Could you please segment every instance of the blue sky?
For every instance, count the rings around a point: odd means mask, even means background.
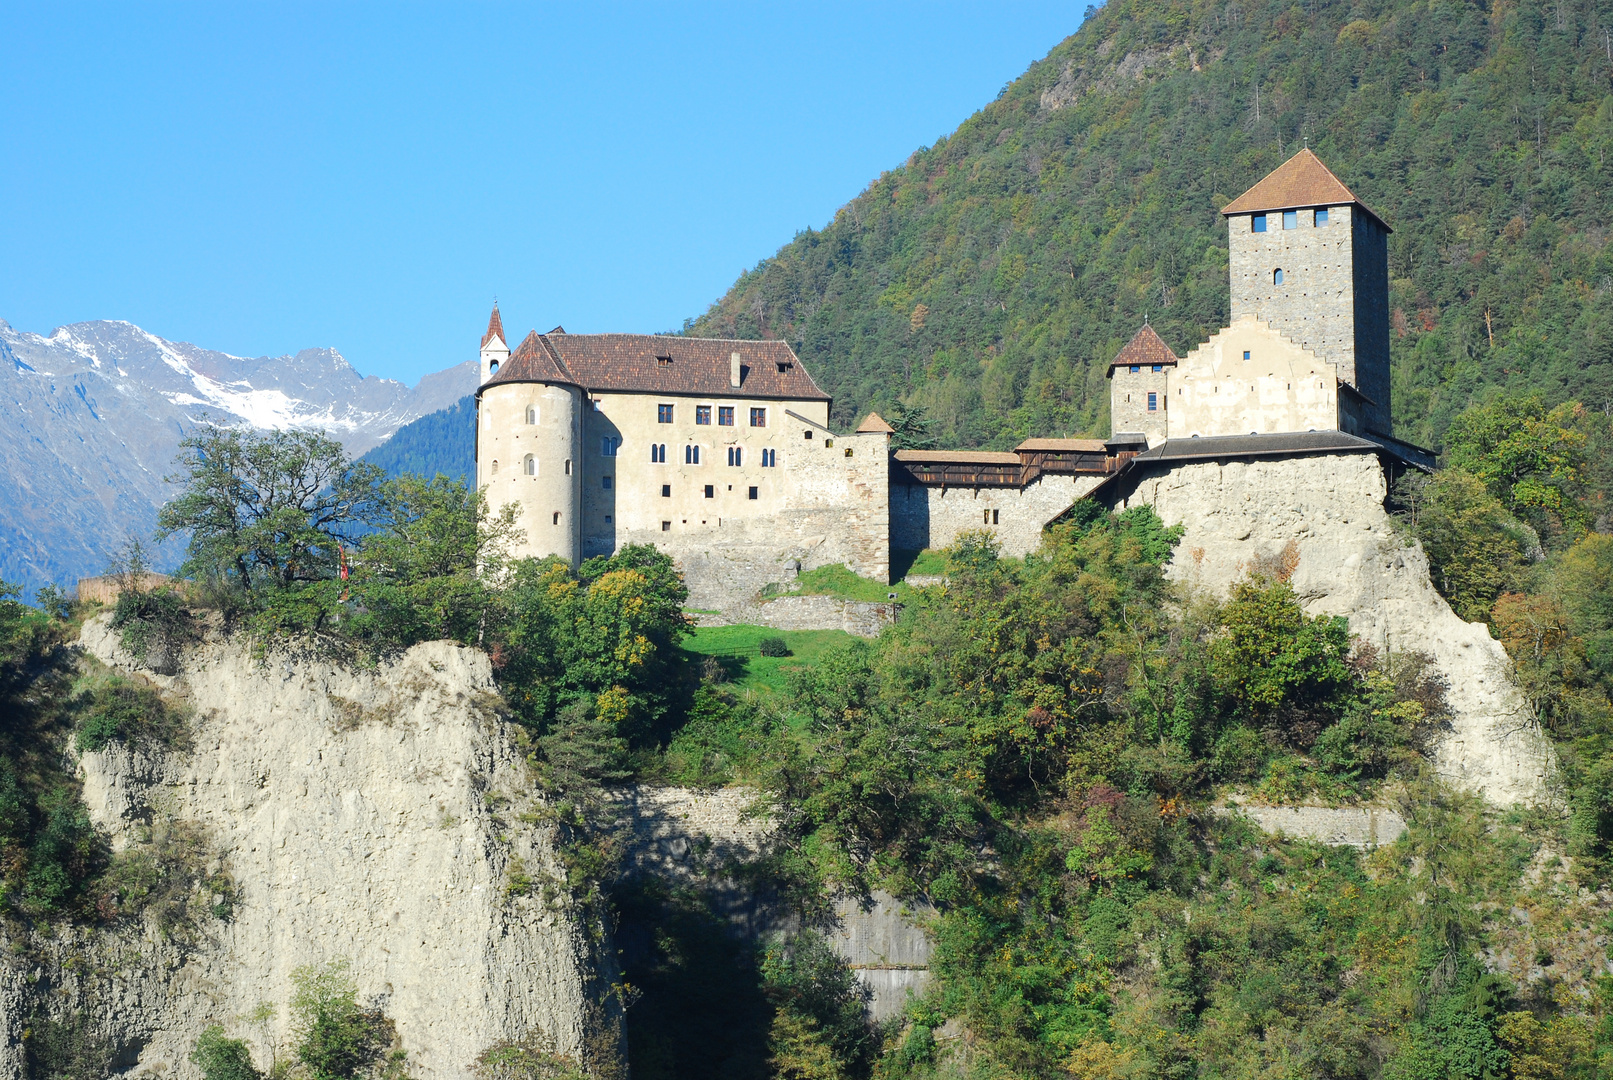
[[[1085,4],[1020,1],[1013,4],[572,6],[278,4],[106,5],[0,3],[0,119],[8,160],[0,175],[0,318],[25,331],[96,318],[126,318],[159,335],[243,355],[277,354],[313,346],[336,346],[361,372],[409,380],[472,357],[495,294],[512,336],[562,323],[571,331],[664,331],[701,312],[738,275],[805,227],[820,225],[873,178],[954,127],[1078,27]]]

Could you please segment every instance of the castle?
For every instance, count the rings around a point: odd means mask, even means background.
[[[666,549],[682,566],[695,605],[723,606],[802,569],[841,562],[863,576],[890,581],[894,554],[947,546],[964,529],[990,530],[1008,555],[1035,550],[1044,527],[1089,493],[1119,505],[1149,470],[1190,462],[1374,455],[1386,470],[1433,466],[1432,455],[1390,435],[1387,226],[1307,149],[1294,156],[1221,211],[1228,224],[1232,323],[1180,358],[1145,324],[1111,363],[1110,439],[1031,438],[1010,452],[890,450],[891,427],[873,413],[852,433],[830,430],[830,401],[785,342],[702,339],[665,335],[530,333],[512,352],[496,305],[482,341],[476,446],[477,481],[495,505],[520,504],[523,536],[516,554],[579,560],[640,542]]]

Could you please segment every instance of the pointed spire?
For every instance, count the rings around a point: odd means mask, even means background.
[[[507,342],[502,325],[500,313],[496,299],[495,300],[487,331],[482,340],[480,347],[484,348],[495,338],[507,346]]]
[[[856,430],[855,434],[874,433],[894,434],[896,430],[876,412],[870,412],[864,419]]]

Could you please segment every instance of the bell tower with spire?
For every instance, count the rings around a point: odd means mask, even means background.
[[[495,300],[487,330],[482,339],[480,353],[480,383],[485,384],[509,358],[510,350],[507,344],[498,306]]]

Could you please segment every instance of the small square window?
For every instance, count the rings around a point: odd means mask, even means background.
[[[658,404],[657,409],[657,415],[658,423],[669,424],[673,422],[673,404]]]
[[[718,420],[719,426],[734,426],[734,408],[730,406],[726,407],[719,407],[718,412]]]
[[[671,484],[664,484],[661,488],[661,493],[662,497],[671,497]]]
[[[761,428],[767,426],[767,412],[766,408],[758,408],[754,407],[749,410],[750,426],[754,428]]]
[[[847,447],[844,452],[844,456],[847,458],[853,457],[853,448]]]
[[[604,518],[605,523],[609,524],[613,522],[612,515],[605,515]]]
[[[696,407],[696,425],[711,425],[711,406],[707,405],[701,405]]]
[[[750,486],[748,489],[748,500],[757,500],[759,496],[759,489],[755,486]]]
[[[807,429],[804,433],[804,438],[809,441],[813,439],[814,435],[813,431]]]
[[[1252,232],[1259,233],[1264,233],[1267,229],[1267,215],[1263,213],[1252,215]]]
[[[1243,353],[1242,359],[1246,361],[1251,360],[1251,354],[1249,350],[1245,350]]]
[[[1298,211],[1284,211],[1282,215],[1283,225],[1284,230],[1294,229],[1298,227]]]
[[[1155,364],[1157,365],[1152,365],[1152,373],[1162,373],[1162,365]]]
[[[661,523],[661,531],[666,532],[670,531],[671,526],[671,522],[663,520]]]
[[[715,492],[714,485],[708,484],[704,486],[704,497],[708,499],[714,498]]]
[[[1327,208],[1319,208],[1314,211],[1313,224],[1314,227],[1321,227],[1327,225],[1329,218],[1329,212]]]
[[[602,478],[602,488],[605,490],[611,490],[613,486],[613,477],[609,475],[604,475]]]
[[[1129,365],[1129,373],[1135,374],[1140,372],[1140,365]]]

